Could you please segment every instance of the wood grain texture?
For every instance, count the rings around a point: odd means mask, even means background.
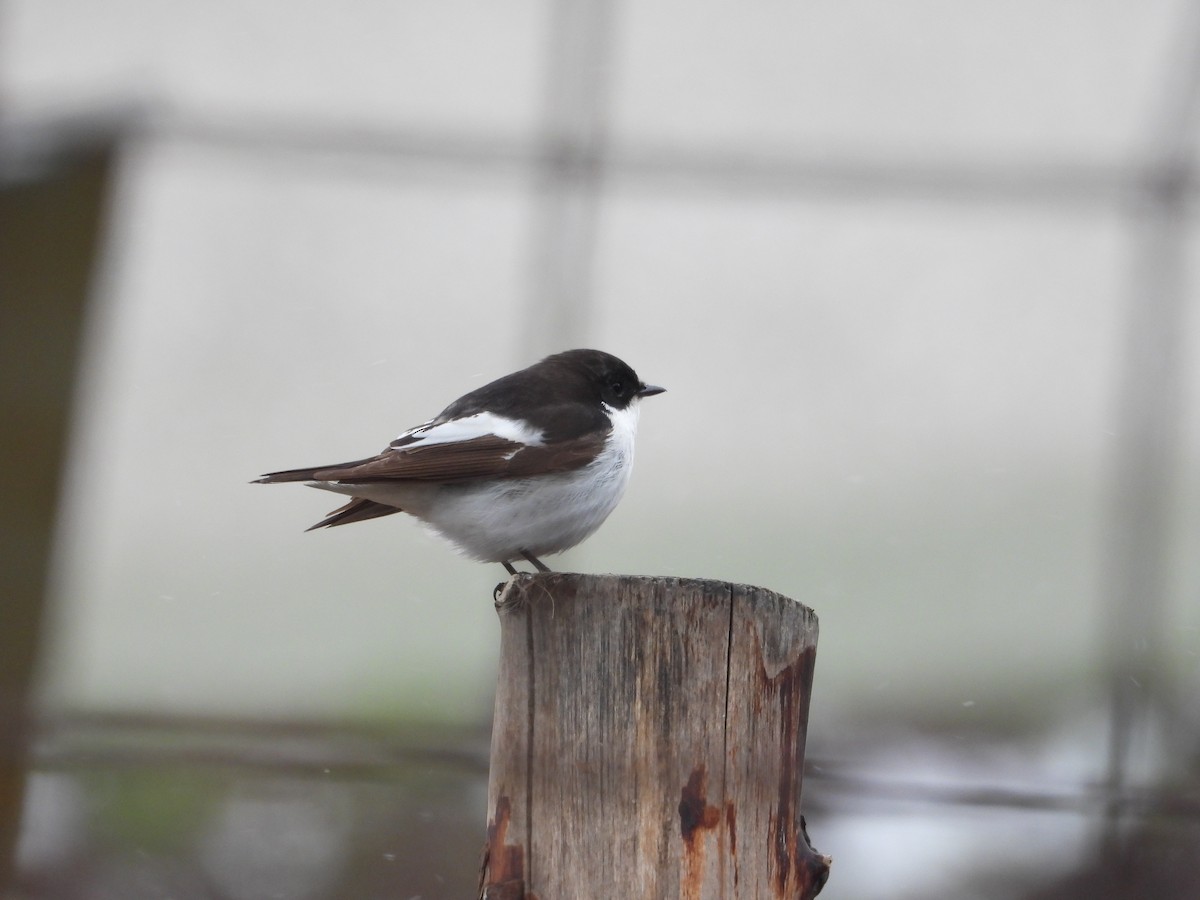
[[[714,581],[551,574],[515,576],[500,599],[501,655],[492,742],[488,837],[481,896],[571,900],[591,898],[802,898],[815,896],[827,877],[829,861],[810,848],[800,815],[803,757],[817,635],[817,617],[803,605],[763,589]]]

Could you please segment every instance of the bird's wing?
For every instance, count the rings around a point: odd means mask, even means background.
[[[338,482],[348,484],[398,480],[436,481],[440,482],[502,477],[522,477],[571,471],[582,467],[594,459],[603,445],[604,435],[600,435],[543,445],[527,445],[494,436],[484,436],[468,440],[400,448],[389,448],[374,458],[349,466],[316,470],[313,480]]]
[[[404,433],[377,456],[343,464],[271,473],[258,480],[265,483],[288,481],[330,481],[345,484],[374,483],[398,480],[449,482],[485,478],[523,477],[566,472],[583,467],[593,460],[603,447],[607,435],[603,432],[589,432],[563,440],[544,442],[540,433],[518,421],[486,413],[461,418],[430,422]]]

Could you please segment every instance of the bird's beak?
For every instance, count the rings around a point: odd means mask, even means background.
[[[665,388],[653,385],[642,384],[636,395],[638,398],[650,396],[662,393],[666,391]]]

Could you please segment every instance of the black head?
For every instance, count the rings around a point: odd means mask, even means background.
[[[529,422],[542,431],[547,440],[565,440],[593,430],[603,430],[611,424],[600,403],[618,410],[627,408],[638,398],[663,392],[663,388],[644,384],[630,367],[619,359],[601,351],[580,349],[567,351],[546,358],[534,365],[496,380],[463,396],[447,407],[438,417],[439,422],[485,411]]]
[[[664,388],[643,383],[631,367],[615,356],[598,350],[578,349],[563,352],[547,358],[543,363],[565,371],[577,373],[591,392],[595,392],[603,402],[616,409],[626,408],[636,399],[664,392]]]

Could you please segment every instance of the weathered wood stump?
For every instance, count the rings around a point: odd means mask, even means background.
[[[515,576],[500,597],[501,651],[491,750],[488,839],[480,889],[485,900],[548,900],[704,898],[811,898],[823,887],[831,861],[811,849],[800,812],[803,761],[818,629],[816,615],[802,604],[760,588],[711,581],[547,573]]]

